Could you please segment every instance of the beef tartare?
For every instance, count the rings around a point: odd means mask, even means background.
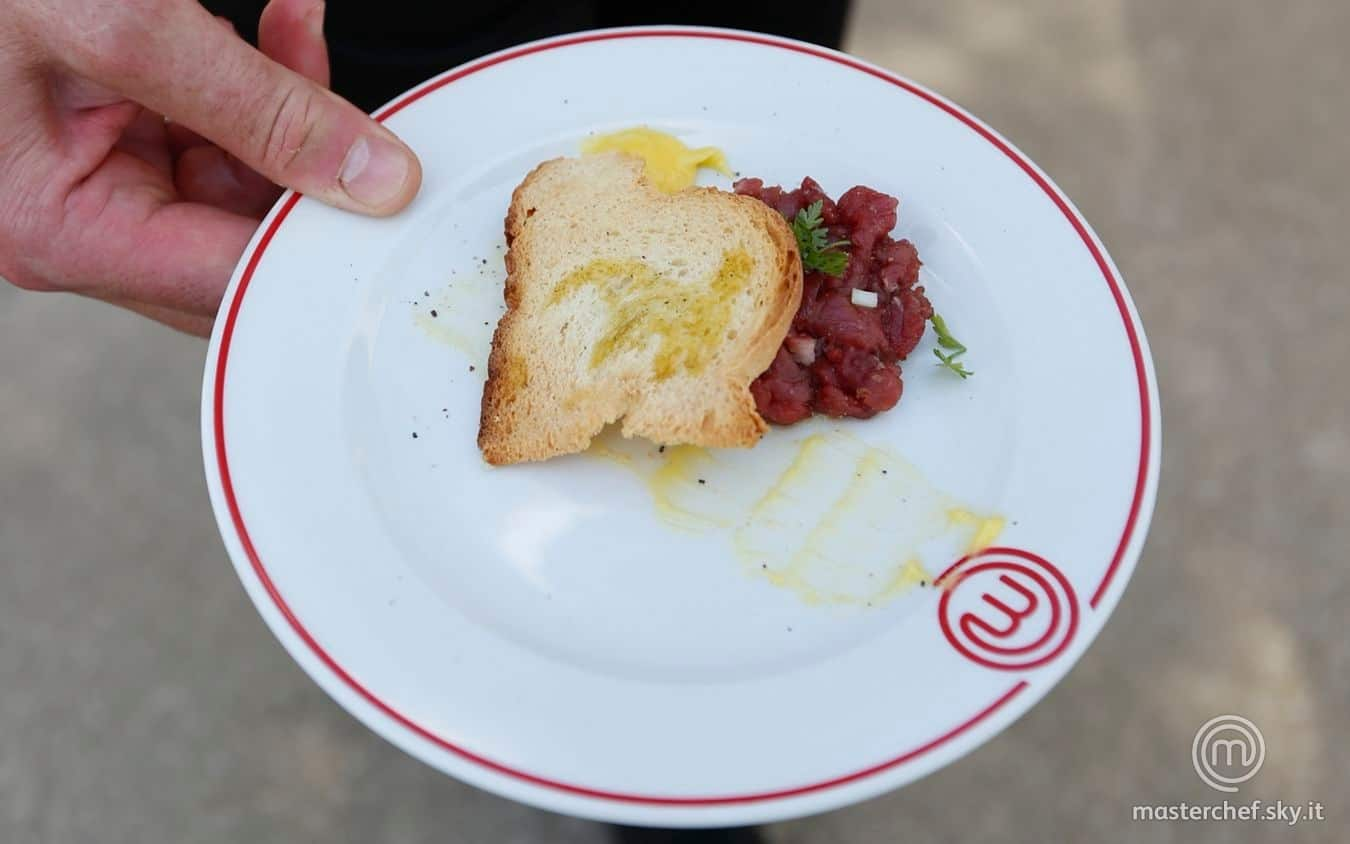
[[[852,187],[835,202],[809,177],[794,191],[766,185],[759,178],[736,181],[735,192],[760,199],[792,222],[803,252],[804,285],[801,303],[790,330],[770,367],[750,387],[761,415],[772,424],[789,425],[817,413],[838,417],[868,418],[895,406],[904,388],[899,365],[917,345],[934,310],[917,282],[921,262],[912,242],[889,237],[897,221],[898,199],[865,186]]]

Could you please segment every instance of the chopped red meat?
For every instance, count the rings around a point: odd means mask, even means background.
[[[801,304],[787,338],[768,370],[751,384],[760,415],[774,424],[792,424],[817,413],[840,417],[866,418],[896,406],[903,388],[899,363],[917,346],[933,309],[918,281],[921,262],[913,243],[889,237],[897,221],[898,199],[861,185],[848,190],[834,203],[814,180],[806,177],[798,189],[787,191],[755,179],[742,179],[735,184],[736,192],[760,199],[791,221],[801,210],[821,201],[821,220],[832,241],[847,241],[849,258],[842,276],[836,277],[817,271],[805,271]],[[852,303],[853,288],[877,293],[877,307],[869,308]]]
[[[815,392],[808,370],[796,361],[786,348],[780,347],[768,371],[751,383],[750,388],[760,413],[768,420],[777,424],[789,425],[812,416],[812,408]]]

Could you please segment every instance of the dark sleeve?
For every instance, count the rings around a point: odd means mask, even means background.
[[[810,4],[786,0],[777,3],[685,0],[669,3],[647,3],[630,0],[480,0],[468,4],[444,0],[345,0],[327,4],[325,30],[329,45],[334,90],[369,111],[421,81],[484,54],[537,38],[599,27],[659,23],[723,26],[763,31],[836,47],[842,36],[849,0],[817,0]],[[242,36],[256,44],[257,22],[266,0],[202,0],[208,9],[231,20]]]
[[[744,29],[784,36],[836,48],[841,44],[850,4],[848,0],[778,0],[774,2],[737,2],[733,0],[678,0],[668,3],[632,2],[628,0],[597,0],[598,13],[602,26],[613,26],[661,23],[702,25]]]

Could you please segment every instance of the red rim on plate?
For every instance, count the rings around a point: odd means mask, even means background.
[[[952,741],[995,714],[1028,687],[1027,681],[1019,680],[984,708],[972,713],[953,713],[950,728],[930,741],[896,754],[878,764],[813,783],[766,792],[697,796],[670,796],[616,792],[548,778],[495,761],[433,733],[385,702],[338,664],[306,628],[277,589],[251,539],[234,492],[225,442],[224,395],[230,346],[238,315],[256,268],[277,231],[301,198],[291,193],[276,213],[249,257],[225,316],[214,377],[213,396],[214,447],[224,498],[240,544],[271,601],[306,647],[342,682],[373,707],[419,737],[475,765],[530,784],[584,797],[654,806],[711,806],[752,803],[805,795],[852,783],[904,765]],[[1093,258],[1114,298],[1127,336],[1135,368],[1140,404],[1140,448],[1135,488],[1117,547],[1088,603],[1094,610],[1102,601],[1119,568],[1135,532],[1142,511],[1152,447],[1152,412],[1143,349],[1120,283],[1082,219],[1041,173],[1018,152],[965,111],[904,79],[843,54],[810,45],[739,32],[672,28],[652,28],[593,32],[531,44],[481,59],[424,84],[375,114],[381,122],[430,93],[487,68],[533,54],[586,43],[633,38],[694,38],[742,42],[805,54],[868,74],[923,100],[963,123],[1015,163],[1056,205]]]

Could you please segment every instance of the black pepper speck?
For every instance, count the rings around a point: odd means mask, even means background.
[[[430,312],[431,317],[435,318],[438,317],[438,313],[436,309],[431,309]]]
[[[417,439],[418,437],[418,433],[416,432],[412,432],[412,435],[411,435],[413,439]]]

